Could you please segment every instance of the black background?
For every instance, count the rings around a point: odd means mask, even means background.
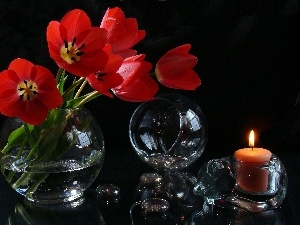
[[[55,75],[57,67],[48,54],[45,33],[46,27],[51,20],[60,20],[67,11],[76,8],[83,9],[90,17],[94,26],[99,25],[107,7],[120,6],[128,17],[134,17],[138,20],[140,29],[145,29],[147,33],[146,38],[134,48],[139,52],[147,54],[146,60],[154,64],[167,50],[186,43],[192,43],[191,53],[197,56],[199,61],[195,69],[202,79],[202,85],[195,91],[175,91],[161,87],[159,92],[177,92],[189,97],[199,104],[205,114],[209,126],[208,144],[202,158],[193,168],[199,169],[201,162],[214,157],[220,157],[232,154],[236,149],[248,146],[247,138],[250,130],[254,129],[260,137],[256,145],[267,147],[283,159],[288,171],[293,178],[292,183],[293,198],[300,199],[296,191],[300,188],[298,167],[300,140],[300,110],[295,104],[300,88],[300,24],[299,1],[295,0],[236,1],[232,0],[127,0],[119,1],[65,0],[26,0],[0,0],[0,71],[4,70],[13,59],[19,57],[25,58],[36,64],[47,66]],[[105,137],[107,153],[107,162],[114,163],[122,161],[124,171],[129,166],[131,158],[121,154],[132,155],[128,135],[128,125],[131,115],[139,103],[128,103],[115,98],[111,99],[104,96],[86,105],[98,119]],[[107,165],[103,170],[116,169],[111,165]],[[298,207],[295,199],[293,206]],[[1,122],[5,119],[1,115]],[[141,167],[147,167],[141,163]],[[129,160],[126,165],[125,159]]]

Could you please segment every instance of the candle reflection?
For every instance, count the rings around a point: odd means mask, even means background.
[[[242,210],[238,211],[224,208],[216,207],[211,205],[209,210],[204,206],[203,210],[195,211],[191,217],[186,221],[185,225],[229,225],[227,224],[234,225],[265,225],[269,224],[284,225],[285,223],[284,215],[281,209],[272,210],[263,212],[255,213],[250,213]]]

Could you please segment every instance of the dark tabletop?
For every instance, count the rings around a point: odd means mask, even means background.
[[[192,43],[191,53],[197,56],[199,60],[195,69],[202,79],[202,85],[194,92],[176,91],[194,100],[202,109],[207,119],[209,130],[207,147],[199,160],[188,169],[195,177],[202,164],[210,159],[231,155],[236,150],[247,145],[247,135],[250,129],[254,129],[260,133],[259,145],[268,148],[282,160],[288,173],[289,181],[287,196],[281,208],[272,215],[276,224],[295,225],[300,224],[300,198],[299,194],[300,182],[299,164],[300,156],[300,107],[295,104],[300,90],[300,24],[299,1],[293,0],[252,1],[218,0],[205,1],[199,0],[122,0],[71,0],[64,1],[58,0],[45,1],[37,0],[1,0],[0,5],[0,70],[5,70],[12,59],[22,57],[49,68],[55,74],[57,67],[49,56],[45,38],[45,30],[50,20],[60,20],[65,13],[74,8],[84,9],[91,18],[93,25],[98,26],[107,7],[120,6],[128,17],[135,17],[139,22],[140,29],[146,29],[147,35],[144,40],[136,46],[138,52],[147,54],[146,60],[154,63],[164,52],[179,45],[186,43]],[[115,98],[111,99],[103,97],[96,103],[87,104],[87,108],[96,116],[103,131],[106,143],[106,155],[103,167],[98,178],[86,193],[86,213],[70,214],[68,218],[73,218],[79,224],[88,224],[87,218],[97,224],[100,219],[96,211],[102,215],[107,224],[122,225],[131,224],[129,211],[134,201],[133,196],[142,173],[154,171],[137,158],[130,145],[128,135],[128,124],[131,116],[138,103],[128,103]],[[24,200],[5,183],[3,176],[0,176],[0,224],[6,224],[8,218]],[[103,207],[95,197],[95,189],[99,184],[112,183],[121,187],[121,197],[119,203],[112,207]],[[232,224],[249,224],[237,222],[237,216],[225,212]],[[254,221],[259,225],[259,216],[252,215]],[[160,92],[171,91],[161,87]],[[1,116],[1,122],[5,119]]]

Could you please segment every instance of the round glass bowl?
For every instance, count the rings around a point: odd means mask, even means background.
[[[129,134],[131,143],[135,151],[140,159],[152,167],[159,170],[179,170],[187,167],[198,159],[201,155],[207,143],[207,124],[201,109],[196,103],[184,96],[176,94],[159,95],[156,99],[143,103],[136,109],[131,118],[129,126]]]
[[[1,171],[8,183],[20,194],[30,201],[40,205],[46,205],[71,202],[76,201],[83,197],[85,190],[94,182],[100,171],[103,163],[105,151],[104,140],[101,130],[93,115],[86,108],[79,108],[77,109],[56,109],[50,112],[52,116],[56,114],[57,122],[53,123],[45,123],[33,128],[29,136],[30,138],[36,137],[37,142],[34,147],[24,144],[25,134],[22,137],[22,130],[26,128],[22,121],[18,118],[9,118],[2,127],[0,134],[0,150],[3,147],[13,132],[19,132],[19,142],[15,141],[16,145],[11,145],[9,149],[0,158],[0,163]],[[35,154],[31,154],[33,149]]]

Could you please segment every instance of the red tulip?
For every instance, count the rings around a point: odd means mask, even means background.
[[[60,23],[57,21],[51,21],[47,28],[47,38],[48,46],[51,58],[56,62],[58,66],[68,71],[69,72],[79,76],[86,77],[90,74],[101,70],[104,68],[108,60],[107,54],[103,50],[104,45],[105,47],[107,31],[106,30],[98,27],[92,27],[89,17],[82,10],[76,9],[68,12],[62,19]]]
[[[197,63],[197,57],[194,56],[188,53],[191,47],[190,43],[175,48],[169,51],[158,60],[155,71],[158,81],[163,85],[170,88],[180,89],[187,90],[193,90],[200,86],[201,82],[200,78],[197,74],[193,69]]]
[[[108,33],[107,43],[112,46],[112,52],[121,56],[125,58],[136,55],[136,51],[130,49],[145,37],[145,30],[138,30],[138,24],[136,18],[126,18],[123,11],[119,7],[111,8],[113,9],[108,8],[102,20],[100,27],[106,29]]]
[[[96,73],[91,74],[87,79],[91,87],[96,90],[100,93],[110,97],[114,97],[113,96],[109,91],[109,89],[119,86],[123,81],[123,78],[117,72],[121,65],[122,65],[123,59],[123,58],[117,55],[111,54],[111,47],[110,45],[106,45],[104,49],[107,53],[109,57],[109,58],[108,62],[106,66],[103,70]]]
[[[153,96],[157,93],[158,89],[158,85],[148,74],[152,67],[151,63],[143,61],[146,56],[142,54],[126,58],[118,71],[118,72],[124,79],[123,83],[119,86],[113,89],[114,94],[121,99],[127,101],[136,102],[150,100],[154,98]]]
[[[64,102],[56,86],[56,83],[53,74],[47,69],[41,66],[35,65],[28,61],[23,59],[15,59],[10,64],[7,70],[2,71],[0,74],[0,112],[6,116],[13,117],[18,116],[25,122],[34,125],[39,124],[45,120],[49,110],[59,107]]]

